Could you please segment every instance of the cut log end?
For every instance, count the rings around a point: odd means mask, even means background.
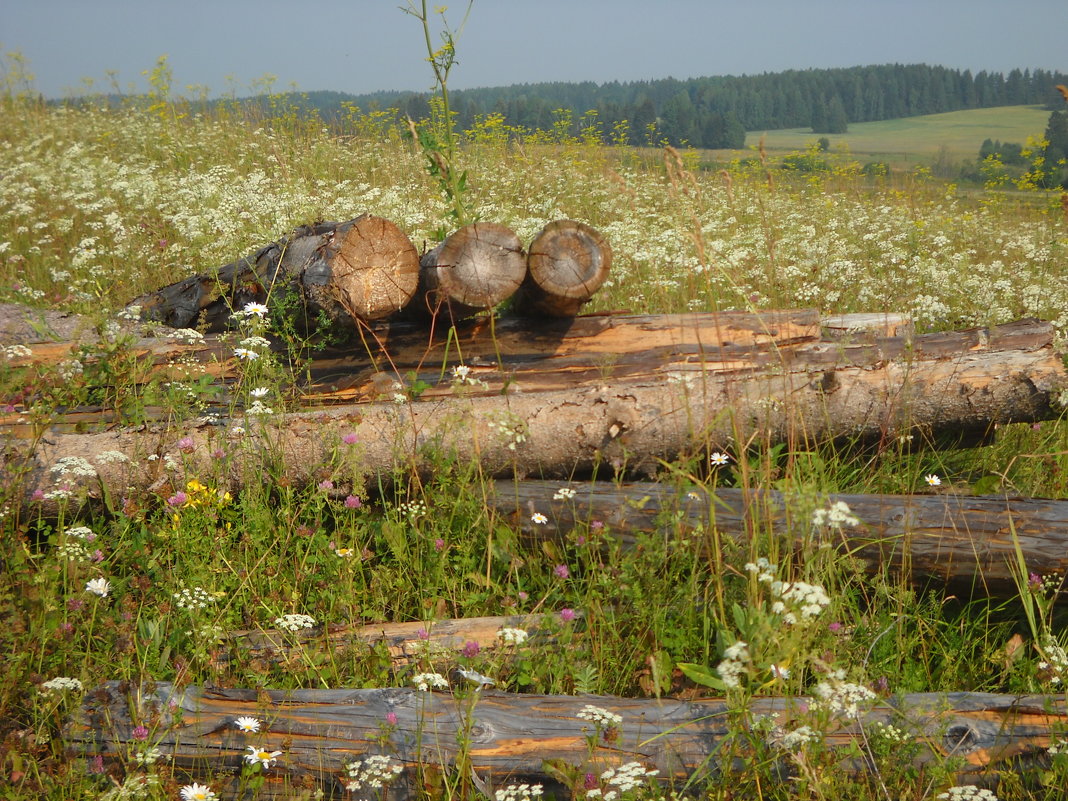
[[[527,260],[528,274],[516,303],[517,311],[528,314],[544,314],[552,316],[574,316],[602,285],[611,268],[612,252],[608,242],[597,230],[583,223],[571,220],[560,220],[548,223],[532,242]]]
[[[328,247],[335,254],[332,259],[332,283],[338,294],[338,302],[355,317],[365,320],[381,319],[402,309],[413,297],[418,286],[419,274],[419,258],[415,248],[405,234],[389,220],[366,213],[355,220],[350,227],[337,229]]]
[[[421,276],[426,299],[425,308],[449,307],[454,313],[468,313],[491,308],[512,296],[520,286],[526,274],[525,252],[516,234],[508,228],[497,223],[477,222],[463,227],[452,234],[440,245],[423,256],[421,264]]]

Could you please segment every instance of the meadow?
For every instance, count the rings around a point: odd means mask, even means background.
[[[992,108],[967,110],[874,122],[852,123],[846,133],[825,135],[831,145],[831,150],[847,154],[863,162],[880,161],[898,168],[928,165],[938,157],[957,163],[975,159],[985,139],[1023,144],[1030,138],[1040,138],[1048,120],[1049,111],[1039,106],[1004,106]],[[756,147],[762,137],[768,152],[775,154],[803,151],[820,137],[808,129],[783,129],[764,132],[750,131],[746,139],[747,148]]]
[[[871,731],[866,775],[846,775],[823,738],[832,721],[825,715],[774,733],[748,712],[757,696],[848,694],[857,705],[894,693],[956,691],[1063,694],[1068,666],[1063,615],[1054,603],[1062,577],[1038,577],[1009,598],[963,597],[893,576],[864,574],[849,556],[819,547],[793,551],[791,532],[758,531],[744,544],[721,543],[712,524],[694,535],[663,521],[662,533],[624,551],[596,519],[559,545],[531,548],[483,503],[487,480],[477,465],[442,459],[432,476],[399,475],[361,485],[358,442],[341,440],[319,486],[299,487],[259,479],[238,495],[209,475],[188,475],[175,463],[173,495],[112,498],[79,516],[46,514],[25,498],[18,470],[11,466],[0,481],[0,647],[6,655],[0,690],[0,798],[210,798],[238,771],[246,797],[256,797],[258,776],[284,769],[284,755],[265,752],[239,766],[220,764],[197,790],[162,757],[151,720],[128,751],[106,762],[68,752],[63,726],[83,694],[106,680],[279,689],[432,686],[446,666],[429,658],[398,669],[379,648],[298,649],[289,660],[220,659],[231,633],[513,614],[533,614],[557,637],[553,646],[508,633],[510,652],[467,647],[452,660],[513,692],[657,697],[694,690],[727,695],[734,733],[723,770],[708,768],[698,790],[644,776],[576,790],[578,798],[837,799],[1062,799],[1068,786],[1068,732],[1059,732],[1040,770],[1006,775],[988,795],[955,787],[953,761],[916,771],[914,746],[892,730]],[[602,231],[616,253],[612,276],[588,309],[664,312],[814,308],[824,312],[908,312],[922,332],[991,324],[1035,315],[1068,332],[1068,220],[1058,194],[1022,197],[1003,189],[965,193],[918,168],[872,177],[848,166],[802,175],[782,171],[756,151],[720,170],[699,170],[697,153],[634,151],[560,134],[515,139],[490,120],[463,135],[458,156],[467,172],[466,198],[473,215],[510,226],[525,242],[554,218],[580,219]],[[44,106],[9,90],[0,107],[0,301],[90,315],[105,333],[131,297],[243,256],[298,225],[372,212],[397,223],[420,248],[432,244],[450,211],[421,153],[388,115],[355,111],[336,127],[282,109],[258,119],[226,106],[200,116],[178,101],[117,108]],[[876,450],[815,443],[801,453],[756,445],[702,464],[664,465],[663,480],[685,486],[775,487],[811,508],[831,492],[994,492],[1068,499],[1068,424],[1003,425],[984,446],[946,450],[902,443]],[[11,369],[0,350],[0,405],[44,428],[63,411],[126,392],[120,338],[107,346],[37,373]],[[177,419],[196,417],[208,403],[240,404],[192,376],[136,390]],[[290,364],[263,356],[243,378],[270,416],[301,407]],[[463,776],[447,778],[433,797],[477,798]],[[612,718],[585,711],[598,735],[613,727]],[[502,798],[527,801],[538,793],[515,787]],[[4,442],[8,466],[27,442]],[[395,778],[387,759],[377,775],[384,786]],[[253,736],[261,722],[244,720],[237,725]],[[58,476],[93,465],[57,465]],[[267,317],[258,333],[278,334]],[[678,546],[696,535],[704,548]],[[782,622],[796,602],[795,625]],[[575,698],[576,715],[591,699]]]

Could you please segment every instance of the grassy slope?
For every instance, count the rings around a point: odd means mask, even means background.
[[[945,147],[952,160],[975,158],[984,139],[1022,143],[1030,136],[1042,136],[1050,114],[1040,106],[1009,106],[995,108],[961,111],[876,122],[850,124],[847,134],[826,135],[835,151],[847,146],[849,151],[862,160],[879,159],[897,164],[929,160]],[[746,147],[756,147],[763,136],[767,150],[774,152],[804,150],[820,137],[807,128],[793,128],[766,132],[752,131],[746,137]]]

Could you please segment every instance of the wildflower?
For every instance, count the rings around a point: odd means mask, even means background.
[[[233,722],[236,727],[243,732],[248,733],[256,733],[260,731],[261,723],[257,718],[249,716],[243,716],[236,718]]]
[[[572,499],[576,496],[576,492],[573,488],[567,487],[560,487],[555,493],[553,497],[554,500],[568,500]]]
[[[560,620],[564,622],[569,622],[574,620],[576,616],[575,610],[571,608],[563,608],[558,613]]]
[[[494,686],[495,680],[476,671],[463,668],[457,668],[456,673],[462,678],[473,683],[477,684],[480,688],[484,686]]]
[[[196,783],[183,786],[180,790],[180,794],[182,801],[215,801],[218,797],[207,785],[203,785]]]
[[[356,551],[352,548],[346,547],[344,548],[336,548],[334,552],[336,556],[343,558],[352,558]]]
[[[446,544],[444,539],[439,537],[435,539],[434,543],[434,547],[437,552],[444,550]]]
[[[266,305],[256,302],[250,302],[245,305],[241,311],[241,315],[248,317],[254,316],[262,318],[270,311]]]
[[[259,358],[259,354],[245,347],[238,347],[234,349],[234,354],[238,359],[248,361],[253,361]]]
[[[548,518],[543,514],[539,512],[535,512],[531,517],[532,522],[537,525],[543,525],[548,522]]]
[[[149,766],[153,765],[163,757],[163,754],[158,747],[151,747],[142,751],[138,751],[135,755],[135,759],[139,765]]]
[[[931,474],[925,475],[925,480],[928,485],[933,486],[940,486],[942,482],[940,478],[937,474]]]
[[[803,725],[797,729],[783,733],[778,739],[776,744],[785,750],[796,752],[809,743],[818,741],[820,738],[820,734],[809,726]]]
[[[716,670],[724,684],[729,688],[736,688],[741,686],[741,677],[747,670],[746,666],[750,659],[747,642],[737,641],[724,650],[724,658],[717,666]]]
[[[251,390],[249,394],[252,397],[257,399],[265,397],[269,394],[270,391],[269,388],[263,387],[258,387]]]
[[[459,383],[465,383],[468,379],[471,368],[469,366],[460,364],[451,368],[451,372],[453,379]]]
[[[607,728],[616,728],[622,725],[622,716],[605,709],[595,706],[587,704],[575,715],[580,719],[589,721],[600,727]]]
[[[346,770],[351,780],[345,785],[346,790],[353,791],[360,790],[365,785],[373,789],[380,789],[398,777],[403,771],[403,765],[393,761],[388,755],[373,755],[361,760],[357,760],[346,765]]]
[[[193,452],[195,445],[194,441],[192,437],[187,436],[180,439],[177,443],[177,447],[184,453],[189,453]]]
[[[105,597],[111,592],[111,585],[105,578],[96,578],[88,581],[85,587],[85,591],[96,595],[100,597]]]
[[[273,408],[267,406],[257,399],[252,402],[252,404],[245,409],[245,414],[248,416],[269,416],[275,413],[274,412]]]
[[[494,795],[495,801],[531,801],[542,796],[543,792],[543,785],[539,784],[530,785],[528,784],[512,784],[496,790]]]
[[[259,764],[264,768],[269,768],[275,762],[282,752],[278,751],[269,752],[261,748],[251,745],[247,747],[248,752],[242,758],[251,765]]]
[[[731,458],[726,454],[718,451],[712,453],[709,457],[709,461],[712,466],[723,466],[728,464]]]
[[[304,614],[288,614],[274,619],[274,625],[278,628],[294,632],[308,628],[312,628],[317,625],[317,621],[311,616]]]
[[[561,579],[565,579],[569,578],[569,570],[566,564],[560,564],[555,567],[553,571],[555,576]]]
[[[355,445],[358,441],[358,436],[354,433],[349,433],[345,434],[342,438],[342,442],[347,445]]]
[[[617,788],[617,792],[621,794],[641,786],[643,778],[658,776],[659,770],[646,770],[639,762],[629,762],[618,767],[604,771],[601,775],[601,781],[610,786]]]
[[[353,509],[360,508],[362,504],[361,499],[357,496],[349,494],[346,498],[344,502],[345,507]]]
[[[325,479],[318,484],[318,489],[325,491],[334,490],[334,484],[330,479]]]
[[[497,633],[498,638],[506,645],[522,645],[528,638],[528,632],[522,629],[516,628],[505,627],[500,629]]]
[[[954,786],[936,796],[936,799],[943,799],[947,801],[998,801],[998,797],[990,790],[969,785],[962,786]]]
[[[96,534],[89,528],[85,526],[75,526],[67,529],[66,533],[68,537],[75,537],[86,541],[87,542],[93,542],[96,538]]]
[[[69,476],[74,477],[93,477],[97,476],[97,471],[88,461],[80,457],[75,456],[61,457],[49,470],[56,475],[57,482]]]
[[[42,683],[41,688],[46,694],[59,693],[68,691],[83,692],[83,684],[79,679],[67,677],[57,677]]]
[[[149,732],[147,728],[143,725],[137,725],[131,732],[133,739],[139,741],[143,741],[148,738]]]
[[[785,680],[789,678],[792,672],[787,668],[772,664],[769,667],[769,672],[776,678]]]
[[[830,673],[827,681],[821,682],[812,690],[817,699],[812,706],[827,709],[833,713],[840,713],[853,719],[859,715],[860,706],[874,701],[877,697],[875,693],[865,686],[844,681],[844,670],[835,670]]]
[[[467,641],[462,648],[461,652],[464,657],[472,658],[480,652],[480,647],[477,641]]]
[[[180,491],[168,498],[167,503],[171,506],[180,506],[186,504],[188,500],[187,493]]]
[[[444,677],[437,673],[420,673],[412,677],[412,682],[416,689],[425,692],[435,689],[444,689],[448,688],[448,682]]]
[[[814,510],[812,522],[814,526],[820,527],[827,526],[839,528],[846,526],[854,527],[860,524],[859,519],[853,515],[847,503],[843,501],[836,501],[827,508]]]

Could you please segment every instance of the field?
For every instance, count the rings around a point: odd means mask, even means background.
[[[930,162],[944,150],[944,157],[954,162],[975,159],[985,139],[1024,144],[1029,137],[1039,139],[1045,130],[1050,112],[1038,106],[1009,106],[995,108],[970,110],[883,121],[851,124],[846,134],[826,134],[833,151],[846,152],[862,162],[879,161],[898,167]],[[765,132],[749,132],[746,139],[746,148],[756,147],[762,138],[768,151],[772,153],[803,151],[821,137],[808,129],[784,129]]]
[[[569,768],[576,799],[990,799],[955,786],[959,759],[913,766],[920,744],[892,727],[874,727],[850,757],[867,766],[859,775],[843,772],[830,740],[843,715],[899,693],[964,691],[1063,694],[1068,675],[1066,621],[1055,600],[1062,576],[1023,577],[1009,598],[970,597],[861,569],[849,555],[816,545],[793,551],[794,532],[759,529],[740,545],[721,541],[712,522],[693,533],[671,518],[629,550],[618,546],[602,520],[587,520],[565,541],[532,548],[485,504],[489,476],[443,452],[431,476],[405,473],[368,480],[360,471],[360,442],[343,436],[315,486],[292,486],[276,463],[229,492],[227,449],[243,447],[245,428],[228,419],[213,473],[189,474],[180,456],[166,465],[167,491],[102,499],[75,518],[82,470],[95,477],[94,465],[55,465],[57,515],[26,493],[17,458],[33,441],[3,441],[6,468],[0,482],[0,646],[6,655],[0,686],[0,797],[6,799],[177,798],[188,777],[155,748],[168,733],[158,714],[148,714],[106,760],[70,752],[65,723],[86,692],[109,680],[277,690],[412,687],[455,664],[491,676],[505,692],[664,698],[711,693],[727,697],[730,737],[694,784],[642,775],[628,783],[599,771],[640,757],[611,751],[616,725],[608,714],[590,713],[590,762]],[[75,359],[29,371],[5,364],[19,350],[0,348],[0,405],[42,432],[65,411],[123,400],[131,409],[162,408],[178,423],[222,402],[237,416],[254,389],[261,413],[273,417],[299,408],[299,365],[262,353],[223,398],[197,375],[134,386],[122,339],[108,333],[131,297],[248,254],[298,225],[372,212],[396,222],[417,245],[432,244],[450,211],[422,154],[383,116],[354,114],[337,130],[277,108],[272,117],[251,119],[224,107],[212,116],[189,115],[180,101],[147,109],[49,108],[8,94],[0,102],[0,301],[89,315],[105,338]],[[1041,317],[1068,333],[1068,224],[1059,194],[962,193],[920,170],[873,179],[845,169],[800,176],[749,162],[718,172],[696,170],[697,154],[640,153],[570,140],[512,142],[484,130],[465,135],[458,156],[469,175],[464,197],[475,215],[510,226],[526,243],[549,220],[572,217],[598,227],[615,249],[614,271],[590,311],[667,312],[812,308],[825,312],[908,312],[923,332]],[[793,499],[805,528],[830,493],[995,493],[1068,499],[1068,422],[1002,426],[982,446],[944,450],[900,440],[878,449],[817,442],[793,451],[769,440],[663,467],[661,479],[679,490],[774,487]],[[502,633],[507,649],[469,642],[460,652],[396,665],[380,647],[332,649],[295,633],[363,623],[417,623],[502,614],[530,614],[551,640]],[[842,138],[857,157],[929,155],[946,143],[964,158],[986,137],[1017,140],[1043,129],[1045,113],[1023,108],[856,126]],[[263,778],[285,774],[287,741],[273,733],[266,713],[232,731],[255,758],[209,756],[199,766],[208,794],[237,785],[246,798],[267,797]],[[1063,800],[1068,781],[1068,731],[1057,730],[1034,770],[982,777],[1003,801]],[[476,799],[485,794],[464,771],[418,766],[427,798]],[[275,662],[228,651],[239,629],[280,638],[294,648]],[[754,713],[760,697],[823,697],[782,726]],[[806,147],[812,135],[777,131],[766,138],[772,148]],[[249,319],[246,334],[286,335],[276,317]],[[386,716],[375,744],[387,758],[397,719]],[[532,788],[513,787],[507,799],[530,801]],[[456,690],[469,715],[480,697]],[[611,702],[574,697],[574,709]]]

